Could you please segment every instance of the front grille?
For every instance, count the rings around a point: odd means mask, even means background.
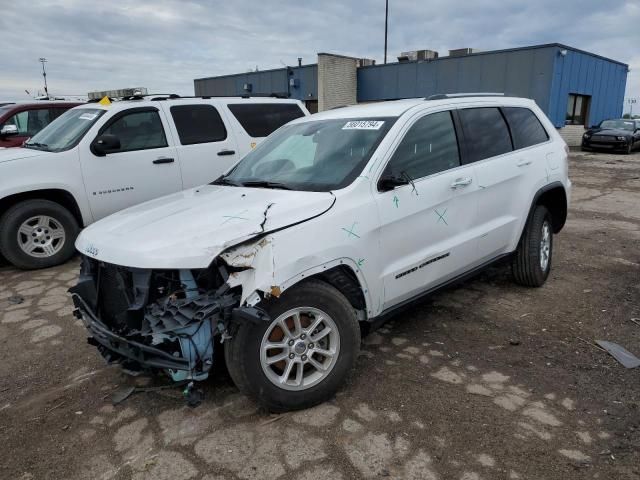
[[[592,138],[593,141],[599,141],[608,142],[615,141],[617,137],[602,135],[594,135]]]
[[[97,283],[98,289],[98,302],[101,321],[115,330],[113,331],[120,331],[127,327],[127,313],[132,299],[130,297],[133,289],[131,272],[125,268],[109,264],[100,264]]]

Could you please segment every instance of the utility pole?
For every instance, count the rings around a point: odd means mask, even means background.
[[[384,64],[388,63],[387,62],[387,47],[388,27],[388,0],[386,0],[385,9],[385,30],[384,51]]]
[[[42,66],[44,82],[44,86],[45,94],[48,97],[49,96],[48,91],[46,75],[45,64],[47,61],[47,59],[43,57],[40,57],[39,60],[41,62]]]

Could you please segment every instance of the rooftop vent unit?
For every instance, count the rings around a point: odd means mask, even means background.
[[[361,59],[357,59],[357,66],[360,67],[370,66],[375,65],[376,61],[373,59],[363,58],[359,58]]]
[[[466,56],[467,55],[480,52],[480,50],[479,49],[469,48],[460,48],[462,49],[457,49],[449,50],[449,56],[454,57]]]
[[[420,50],[403,52],[397,57],[399,62],[418,61],[423,61],[432,60],[438,58],[438,52],[433,50],[423,49],[425,50]]]

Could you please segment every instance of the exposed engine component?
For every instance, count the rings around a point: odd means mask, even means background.
[[[97,346],[109,363],[122,363],[127,370],[135,371],[147,368],[161,368],[175,381],[206,379],[213,364],[214,337],[228,332],[230,320],[255,316],[254,308],[244,316],[238,313],[240,294],[239,288],[232,289],[224,281],[229,277],[223,265],[200,271],[183,270],[167,271],[155,271],[127,268],[102,263],[84,257],[78,285],[70,289],[76,308],[76,316],[84,321],[91,335],[89,342]]]

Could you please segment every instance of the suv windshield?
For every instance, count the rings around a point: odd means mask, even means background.
[[[395,121],[395,118],[368,118],[366,119],[334,119],[313,121],[284,126],[275,132],[239,162],[230,173],[213,183],[311,191],[328,191],[343,188],[352,182],[360,173],[379,144]]]
[[[621,129],[633,131],[634,129],[634,122],[631,120],[607,120],[600,123],[600,128],[607,129]]]
[[[105,110],[99,109],[82,108],[68,110],[25,143],[24,147],[54,152],[58,152],[70,149],[76,145],[91,127],[105,112]]]

